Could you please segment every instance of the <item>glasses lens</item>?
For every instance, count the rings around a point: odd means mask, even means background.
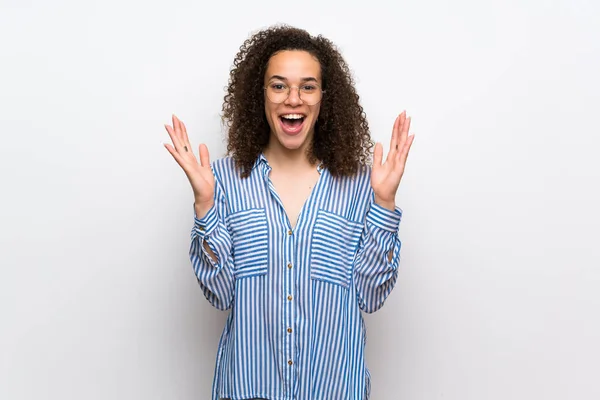
[[[295,89],[295,87],[291,89],[289,86],[279,83],[272,83],[266,87],[266,94],[270,101],[274,103],[282,103],[289,97],[290,91]],[[317,85],[311,84],[306,84],[297,89],[301,100],[308,105],[314,105],[320,102],[322,95],[322,91]]]
[[[289,89],[286,85],[279,83],[271,83],[266,89],[267,95],[270,100],[275,103],[280,103],[284,101],[288,97]]]
[[[313,84],[308,84],[301,86],[299,90],[302,101],[309,105],[313,105],[317,103],[321,100],[321,95],[322,93],[319,87]]]

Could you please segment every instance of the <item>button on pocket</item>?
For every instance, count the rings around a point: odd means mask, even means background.
[[[233,248],[232,254],[234,263],[235,277],[242,278],[266,274],[268,262],[268,231],[266,214],[264,209],[250,209],[230,214],[227,218],[227,223],[231,233]]]
[[[354,258],[361,236],[363,225],[327,211],[320,210],[317,216],[313,233],[311,252],[311,278],[342,286],[348,288],[350,282]]]

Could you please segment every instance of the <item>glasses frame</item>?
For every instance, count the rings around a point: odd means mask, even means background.
[[[317,86],[321,93],[321,95],[320,99],[316,103],[312,104],[307,103],[301,96],[301,91],[299,86],[293,85],[285,85],[288,86],[288,91],[287,95],[282,101],[278,102],[273,101],[268,95],[267,93],[268,87],[263,85],[263,89],[265,93],[266,98],[274,104],[281,104],[285,102],[289,97],[291,93],[292,88],[296,88],[298,91],[298,96],[301,101],[306,104],[310,106],[318,104],[321,102],[326,91],[322,89],[321,85],[317,84],[318,83],[310,82],[315,86]]]

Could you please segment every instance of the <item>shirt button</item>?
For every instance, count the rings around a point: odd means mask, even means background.
[[[290,367],[293,363],[293,361],[292,360],[288,360],[288,365],[290,365]]]
[[[290,263],[287,264],[288,269],[291,269],[292,268],[292,264]]]
[[[206,229],[202,226],[200,226],[199,229],[200,231],[204,231]]]
[[[288,230],[288,235],[292,236],[291,235],[293,234],[292,230]]]
[[[287,331],[288,333],[292,333],[292,328],[288,328]]]
[[[287,298],[290,302],[292,300],[292,296],[290,295],[288,295]]]

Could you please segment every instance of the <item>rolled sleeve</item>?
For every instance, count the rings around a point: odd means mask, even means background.
[[[400,257],[401,242],[398,236],[398,230],[402,215],[402,210],[396,207],[393,211],[387,209],[373,202],[367,212],[365,220],[365,228],[361,241],[361,245],[357,254],[354,270],[355,282],[360,309],[368,313],[372,313],[382,307],[387,297],[392,290],[397,280]],[[391,259],[388,257],[391,251]]]
[[[398,231],[402,216],[402,210],[396,206],[394,211],[389,210],[375,203],[372,203],[371,207],[366,217],[367,224],[374,226],[393,233]]]
[[[219,222],[217,213],[215,205],[214,207],[213,205],[207,213],[203,218],[198,218],[194,212],[194,224],[193,231],[194,235],[201,240],[203,240],[212,233],[217,227]]]

